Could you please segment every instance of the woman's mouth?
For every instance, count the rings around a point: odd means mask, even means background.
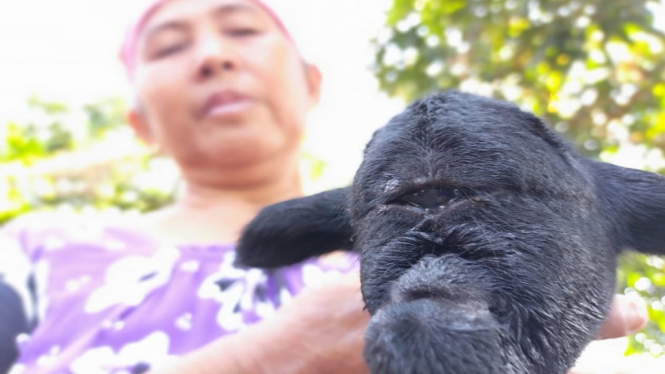
[[[228,90],[215,93],[207,99],[199,112],[199,118],[216,118],[230,116],[238,114],[246,110],[254,104],[254,100],[250,97],[236,91]]]

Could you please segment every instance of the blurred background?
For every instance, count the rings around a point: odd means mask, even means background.
[[[432,91],[454,88],[511,101],[540,116],[588,156],[621,165],[665,174],[665,0],[335,0],[281,0],[286,3],[283,16],[307,59],[320,66],[324,77],[322,100],[310,117],[302,164],[307,194],[350,183],[370,135],[410,101]],[[168,161],[152,155],[148,149],[136,141],[125,121],[124,112],[132,103],[131,91],[117,56],[124,29],[137,4],[132,0],[28,0],[0,3],[0,225],[22,213],[41,209],[150,211],[170,202],[179,185],[177,171]],[[619,339],[591,349],[608,368],[617,369],[616,352],[633,355],[632,366],[662,356],[665,345],[665,261],[657,257],[628,254],[621,259],[617,292],[640,295],[648,302],[651,321],[643,331],[627,339]],[[660,370],[642,372],[663,372],[663,359],[658,359]]]

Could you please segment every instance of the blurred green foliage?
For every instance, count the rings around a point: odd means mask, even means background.
[[[653,16],[646,0],[593,0],[583,1],[561,0],[474,0],[470,1],[394,0],[388,19],[389,32],[377,42],[376,73],[383,89],[394,95],[410,100],[425,93],[443,88],[468,88],[517,103],[543,117],[578,144],[589,154],[598,154],[600,150],[619,146],[623,132],[617,134],[616,126],[627,129],[630,139],[661,148],[665,146],[665,34],[653,27]]]
[[[633,148],[639,151],[635,166],[662,172],[665,143],[665,34],[653,23],[656,1],[635,0],[393,0],[387,19],[386,32],[375,40],[376,54],[374,69],[382,88],[390,94],[410,101],[432,91],[453,88],[479,93],[513,102],[543,118],[589,156],[612,160],[618,158],[622,150]],[[645,352],[661,355],[665,346],[665,315],[662,310],[665,299],[665,264],[660,258],[627,253],[620,261],[618,289],[627,293],[637,293],[649,302],[651,322],[643,331],[631,338],[628,353]]]
[[[75,108],[71,108],[62,103],[43,101],[33,97],[28,104],[28,117],[23,123],[11,122],[4,125],[4,131],[0,131],[0,224],[28,211],[59,208],[80,209],[92,207],[98,209],[116,209],[146,211],[158,208],[172,201],[176,181],[173,172],[170,179],[166,178],[166,183],[160,183],[164,178],[157,178],[151,183],[155,168],[166,162],[151,156],[147,150],[135,142],[133,134],[124,121],[125,109],[122,99],[113,98]]]

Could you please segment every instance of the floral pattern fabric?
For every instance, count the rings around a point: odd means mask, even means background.
[[[201,347],[217,338],[240,331],[245,327],[271,315],[277,308],[303,289],[320,282],[327,277],[337,276],[357,268],[357,259],[351,255],[333,260],[314,259],[292,266],[272,271],[238,268],[233,265],[235,254],[233,245],[198,245],[180,246],[162,245],[130,229],[96,224],[90,219],[23,219],[23,223],[11,224],[0,232],[0,274],[22,296],[29,318],[37,322],[31,334],[17,337],[21,355],[10,374],[113,373],[138,373],[159,365],[168,365],[169,360]]]

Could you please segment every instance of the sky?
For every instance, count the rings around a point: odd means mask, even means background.
[[[112,96],[129,97],[129,86],[118,58],[118,51],[126,26],[134,13],[138,0],[20,0],[0,2],[0,124],[25,118],[27,98],[34,94],[43,99],[67,103],[74,106]],[[378,84],[369,69],[373,56],[370,40],[380,32],[390,0],[267,0],[273,2],[305,56],[321,68],[324,78],[321,101],[309,118],[307,138],[305,144],[306,151],[327,163],[326,176],[328,185],[342,185],[349,182],[361,159],[362,149],[374,130],[403,108],[402,101],[389,99],[378,91]]]

